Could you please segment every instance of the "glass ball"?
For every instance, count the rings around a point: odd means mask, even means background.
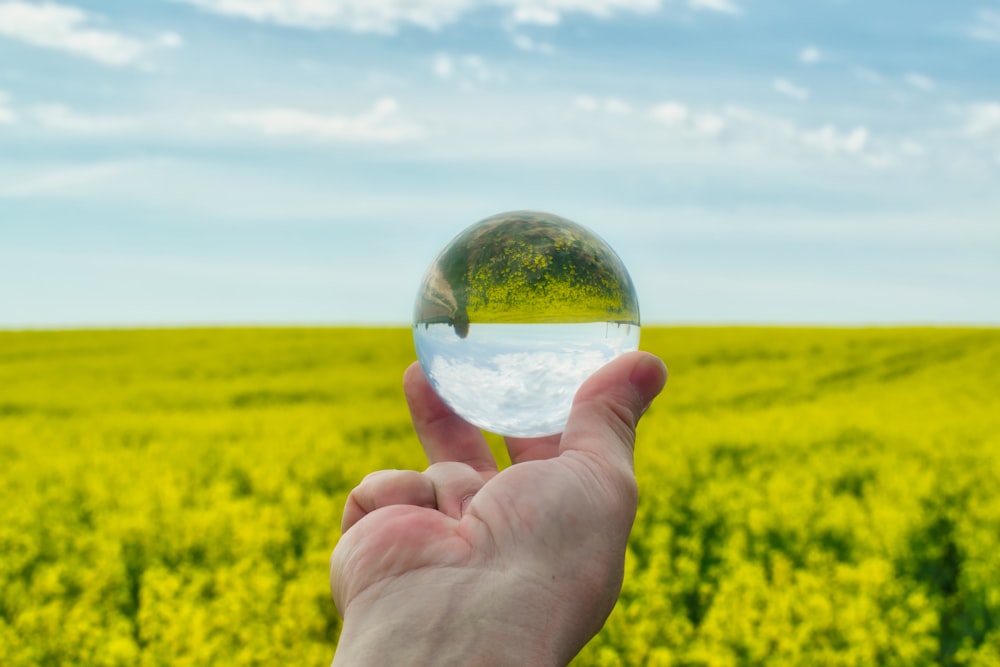
[[[564,429],[575,393],[592,373],[618,355],[639,347],[639,310],[634,285],[622,261],[605,241],[581,225],[548,213],[519,211],[494,215],[466,229],[453,239],[432,262],[420,286],[414,310],[413,331],[417,356],[433,389],[459,416],[479,428],[505,436],[536,437],[560,433]]]

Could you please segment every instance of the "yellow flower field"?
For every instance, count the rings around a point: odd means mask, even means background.
[[[644,330],[642,347],[663,356],[671,370],[671,382],[641,423],[636,463],[641,499],[620,602],[604,630],[578,657],[577,665],[978,665],[1000,665],[1000,329],[818,329],[652,328]],[[0,333],[0,666],[69,665],[327,665],[333,656],[339,621],[328,592],[328,557],[338,537],[341,507],[349,490],[371,469],[424,467],[406,410],[400,379],[414,355],[408,329],[217,329]]]

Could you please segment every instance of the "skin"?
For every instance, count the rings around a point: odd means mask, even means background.
[[[565,665],[600,630],[615,604],[621,588],[627,539],[635,517],[637,494],[632,458],[638,419],[665,384],[667,372],[661,360],[645,352],[634,352],[617,358],[593,375],[578,392],[564,434],[536,439],[506,439],[513,465],[500,472],[481,432],[451,412],[434,393],[418,365],[409,367],[403,381],[415,428],[431,464],[424,472],[391,470],[372,473],[350,494],[343,515],[342,536],[331,558],[331,590],[344,621],[333,665]]]

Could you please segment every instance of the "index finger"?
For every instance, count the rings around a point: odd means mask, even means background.
[[[479,472],[497,472],[497,464],[485,439],[479,429],[465,421],[449,408],[433,389],[419,364],[415,362],[404,373],[404,391],[418,437],[431,464],[446,461],[463,462]]]
[[[515,464],[533,460],[543,460],[559,455],[559,445],[563,434],[554,434],[554,435],[531,438],[524,438],[508,436],[505,441],[511,462]]]

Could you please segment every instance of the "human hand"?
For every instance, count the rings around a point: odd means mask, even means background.
[[[482,434],[440,402],[417,363],[408,368],[403,381],[416,431],[431,464],[423,473],[395,470],[372,473],[350,494],[345,508],[341,538],[331,558],[331,590],[344,622],[333,665],[564,665],[599,631],[615,604],[622,584],[625,550],[638,502],[632,456],[636,423],[667,380],[664,363],[649,353],[633,352],[615,359],[588,379],[578,392],[564,434],[534,439],[506,438],[512,465],[500,472]]]

